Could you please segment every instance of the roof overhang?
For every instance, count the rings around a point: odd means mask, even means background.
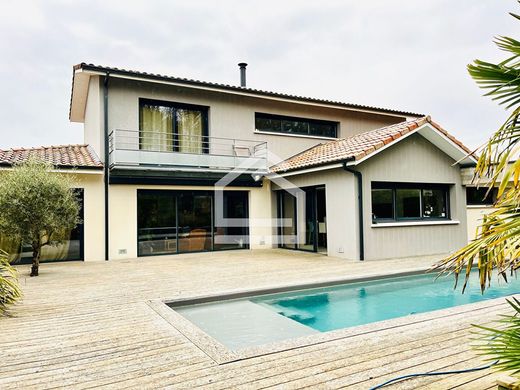
[[[128,71],[123,69],[111,68],[82,63],[74,66],[70,109],[69,118],[72,122],[84,122],[84,117],[90,77],[94,75],[101,76],[109,75],[110,77],[143,82],[153,83],[228,94],[289,103],[357,112],[361,112],[408,119],[418,117],[422,115],[409,112],[365,106],[297,96],[234,86],[173,77],[141,72]]]
[[[474,166],[478,160],[474,156],[470,155],[465,149],[458,145],[448,137],[428,122],[424,124],[415,130],[408,133],[398,138],[394,141],[358,160],[354,160],[347,163],[350,166],[355,166],[380,153],[390,147],[392,147],[410,136],[414,134],[419,134],[442,151],[453,159],[455,163],[461,166]]]
[[[74,68],[70,106],[69,117],[70,122],[76,122],[83,123],[85,118],[85,112],[87,101],[90,78],[92,73],[83,71],[82,69],[78,69]]]

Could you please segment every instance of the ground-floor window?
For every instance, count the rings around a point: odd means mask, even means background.
[[[372,182],[371,194],[372,206],[372,220],[375,222],[402,221],[413,220],[449,219],[449,185],[433,184],[399,183],[377,182]]]
[[[219,250],[247,248],[249,244],[248,217],[248,191],[223,191],[218,193],[208,191],[138,190],[137,196],[138,232],[138,256]]]
[[[487,187],[466,187],[466,197],[467,205],[491,206],[495,203],[497,198],[498,188],[495,187],[490,189]]]
[[[51,239],[51,243],[42,247],[40,262],[45,262],[75,260],[83,260],[84,256],[84,235],[83,231],[84,207],[84,189],[78,188],[73,190],[80,205],[80,210],[79,217],[81,221],[74,229],[66,231],[58,235],[54,234]],[[0,235],[0,248],[9,254],[11,261],[15,263],[30,264],[32,261],[32,248],[30,243],[21,243],[18,241],[10,240]]]
[[[284,190],[278,191],[278,208],[280,247],[291,249],[296,249],[317,252],[326,252],[327,248],[326,200],[325,193],[325,186],[301,187],[292,193]]]

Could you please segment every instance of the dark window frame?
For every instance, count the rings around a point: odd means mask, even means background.
[[[492,207],[496,202],[498,191],[498,187],[493,187],[488,195],[489,187],[482,187],[466,186],[466,202],[468,206]],[[474,192],[473,196],[470,192]]]
[[[141,137],[142,127],[142,106],[146,104],[169,107],[175,110],[178,109],[197,110],[203,112],[202,125],[203,136],[206,140],[202,142],[202,153],[207,154],[209,153],[209,112],[210,106],[199,105],[187,103],[168,101],[146,98],[138,98],[138,115],[139,137]],[[179,152],[178,132],[177,115],[174,113],[171,132],[172,132],[173,144],[173,152]],[[139,138],[139,148],[141,151],[141,138]]]
[[[261,112],[255,112],[255,131],[262,133],[274,133],[284,135],[304,136],[309,137],[314,137],[334,139],[338,138],[339,122],[335,121],[322,120],[309,118],[297,117],[274,114],[265,113]],[[309,129],[308,133],[287,132],[283,131],[283,122],[280,127],[280,130],[274,129],[266,130],[257,128],[257,119],[277,120],[284,121],[301,122],[305,122],[309,124]],[[329,125],[333,126],[334,135],[332,136],[313,134],[310,133],[310,124],[323,125]]]
[[[164,256],[181,254],[186,253],[209,252],[250,249],[251,247],[251,241],[249,221],[244,228],[244,235],[247,236],[247,241],[243,247],[231,247],[219,248],[215,247],[215,191],[209,190],[200,190],[198,189],[188,190],[152,189],[137,189],[136,199],[137,225],[136,237],[137,245],[137,257],[150,256]],[[151,254],[147,253],[143,254],[140,249],[139,230],[139,199],[140,195],[165,195],[175,200],[174,202],[175,212],[175,229],[179,229],[179,197],[184,196],[196,195],[211,196],[211,250],[195,251],[187,252],[179,250],[179,234],[176,234],[176,251],[167,254],[163,253]],[[224,196],[226,192],[240,193],[244,197],[245,203],[245,218],[250,221],[250,191],[246,190],[230,190],[224,192]]]
[[[293,209],[295,232],[297,237],[299,233],[298,228],[299,224],[298,217],[298,198],[285,190],[281,189],[279,190],[275,190],[277,201],[277,217],[280,222],[284,217],[284,205],[283,201],[285,196],[291,196],[295,198]],[[282,225],[278,224],[277,229],[278,238],[282,238],[278,243],[278,248],[300,251],[315,253],[318,253],[318,231],[317,220],[314,228],[313,249],[309,249],[301,248],[299,243],[297,242],[293,244],[288,244],[283,241],[284,234]],[[315,221],[317,216],[316,191],[322,188],[326,191],[326,184],[319,184],[308,186],[300,187],[300,190],[306,191],[306,195],[311,194],[313,201],[313,218]],[[294,248],[290,246],[294,244]],[[327,245],[328,247],[328,240]]]
[[[374,189],[386,189],[392,191],[392,218],[375,218],[372,212],[372,223],[376,224],[381,223],[404,222],[444,221],[451,220],[450,193],[450,184],[422,183],[411,183],[389,182],[371,182],[371,196]],[[420,217],[397,217],[397,189],[403,189],[420,190]],[[424,216],[424,211],[423,207],[424,203],[424,190],[442,190],[443,194],[444,206],[446,210],[446,217],[430,217]],[[373,210],[372,197],[371,199],[371,210]]]

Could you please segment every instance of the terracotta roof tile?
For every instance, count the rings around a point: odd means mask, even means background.
[[[261,96],[270,96],[289,99],[292,100],[332,105],[342,107],[388,113],[407,116],[420,117],[422,114],[399,110],[349,103],[325,99],[321,99],[263,90],[226,84],[204,81],[180,77],[171,76],[160,74],[100,65],[83,62],[73,66],[73,70],[82,69],[106,73],[126,75],[134,77],[137,76],[152,80],[164,80],[178,83],[223,89],[240,92],[245,92]]]
[[[103,165],[94,151],[89,145],[60,145],[56,146],[25,148],[14,148],[6,150],[0,150],[0,165],[11,165],[23,162],[28,160],[30,156],[34,156],[52,164],[57,167],[76,168],[97,168],[101,169]]]
[[[395,141],[407,134],[415,131],[424,124],[429,123],[456,144],[468,154],[473,153],[459,141],[427,116],[405,122],[403,122],[359,134],[346,138],[338,139],[317,145],[271,167],[272,172],[282,172],[312,167],[325,164],[350,160],[358,160]]]

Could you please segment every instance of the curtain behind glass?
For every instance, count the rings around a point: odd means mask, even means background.
[[[173,151],[173,137],[172,133],[173,125],[173,109],[169,107],[145,104],[141,106],[140,141],[140,150],[161,151]]]
[[[176,109],[177,121],[177,134],[178,138],[179,152],[190,153],[195,153],[199,154],[202,153],[203,117],[201,111],[184,109]]]

